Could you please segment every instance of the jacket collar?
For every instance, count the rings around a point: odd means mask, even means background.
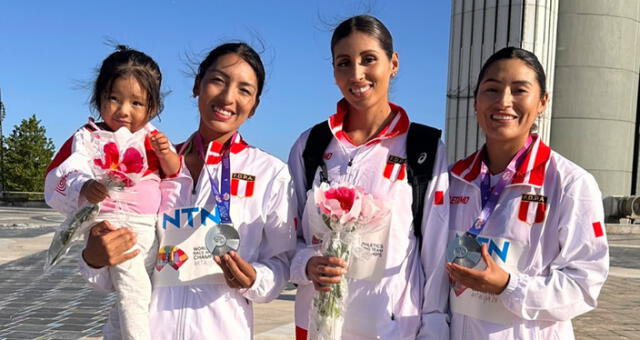
[[[224,144],[214,140],[215,141],[210,142],[205,156],[206,164],[211,165],[219,164],[222,159],[222,152]],[[240,133],[236,133],[233,138],[231,142],[230,151],[233,155],[241,152],[249,146],[247,142],[245,142]],[[179,154],[183,155],[189,152],[193,146],[194,137],[196,136],[196,132],[190,136],[188,140],[181,144],[177,146],[176,150],[179,150]]]
[[[373,138],[363,145],[370,145],[378,143],[385,139],[392,138],[408,131],[409,123],[409,119],[405,110],[401,107],[389,102],[392,112],[396,113],[395,117]],[[347,142],[353,145],[347,134],[344,132],[343,127],[344,118],[348,110],[348,102],[344,98],[337,103],[337,112],[329,117],[329,125],[334,136],[341,142]]]
[[[539,187],[543,185],[546,171],[552,150],[545,144],[541,140],[538,136],[533,134],[534,141],[524,160],[518,169],[511,182],[510,185],[524,184]],[[466,182],[470,183],[476,180],[480,174],[481,164],[484,146],[466,158],[455,163],[451,170],[451,174],[455,177]]]

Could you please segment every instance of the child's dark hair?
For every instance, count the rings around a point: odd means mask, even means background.
[[[256,99],[259,99],[262,92],[265,80],[265,70],[259,54],[249,45],[243,42],[236,42],[234,43],[224,43],[211,50],[207,56],[199,65],[194,83],[193,91],[194,97],[199,91],[198,86],[200,81],[204,78],[205,74],[209,67],[213,64],[221,57],[228,54],[236,54],[248,64],[252,68],[256,75],[257,81],[257,90]]]
[[[519,59],[528,65],[536,74],[536,79],[541,90],[540,97],[542,98],[546,93],[546,77],[544,69],[540,62],[534,53],[517,47],[506,47],[492,54],[484,64],[479,74],[474,93],[474,97],[476,97],[481,83],[488,68],[496,62],[505,59]]]
[[[90,101],[91,105],[99,112],[103,101],[110,93],[115,80],[121,77],[132,76],[139,82],[140,86],[146,90],[148,98],[147,106],[148,110],[148,119],[150,120],[156,116],[162,111],[163,107],[161,92],[162,75],[158,65],[151,57],[139,51],[135,50],[123,45],[118,45],[115,52],[111,54],[103,61],[98,74]]]
[[[340,23],[335,29],[333,33],[330,46],[333,56],[333,49],[338,42],[349,35],[354,32],[359,32],[364,33],[378,40],[380,46],[384,51],[388,58],[391,58],[393,54],[393,40],[391,34],[385,25],[378,19],[369,15],[358,15],[347,19]]]

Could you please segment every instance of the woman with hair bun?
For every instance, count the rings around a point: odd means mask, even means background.
[[[416,133],[407,113],[401,106],[389,102],[389,83],[399,70],[399,55],[394,51],[390,32],[376,17],[360,15],[345,20],[335,28],[331,41],[332,62],[335,81],[344,98],[337,103],[337,111],[327,120],[304,132],[291,149],[289,163],[297,195],[298,215],[302,224],[298,231],[298,248],[291,266],[291,280],[299,284],[296,299],[296,339],[305,340],[317,331],[309,320],[314,291],[329,292],[346,276],[348,291],[343,310],[344,322],[341,339],[448,339],[447,293],[449,286],[443,264],[447,237],[449,206],[445,198],[448,188],[446,152],[438,130],[424,126],[425,134]],[[357,187],[386,202],[390,208],[391,222],[380,236],[369,235],[368,243],[380,250],[375,265],[379,274],[364,278],[355,276],[340,257],[322,256],[311,226],[311,215],[302,212],[314,211],[313,207],[305,210],[305,205],[313,204],[312,193],[324,183],[342,183]],[[318,143],[316,131],[324,131],[328,145],[320,151],[318,168],[307,169],[306,156]],[[419,176],[413,164],[424,164],[429,173]],[[427,150],[414,159],[409,151],[410,147]],[[414,184],[418,176],[426,179],[421,191]],[[350,268],[354,267],[352,256]]]
[[[532,131],[536,120],[545,109],[549,98],[545,85],[545,73],[535,55],[523,49],[508,47],[497,52],[486,61],[479,75],[474,95],[478,123],[486,137],[486,143],[481,149],[454,164],[450,172],[451,215],[447,270],[453,282],[450,297],[452,339],[574,339],[571,319],[596,308],[598,295],[607,277],[609,262],[601,193],[592,175],[552,150]]]

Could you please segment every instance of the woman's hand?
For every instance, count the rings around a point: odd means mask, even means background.
[[[323,256],[313,256],[307,263],[306,272],[308,277],[313,283],[316,290],[319,291],[327,292],[332,290],[331,284],[339,283],[341,280],[341,276],[346,273],[346,264],[343,259],[335,257]]]
[[[231,251],[221,257],[217,256],[214,256],[214,261],[220,266],[223,271],[225,280],[227,284],[230,288],[251,288],[256,279],[256,270],[250,263],[245,260],[235,251]]]
[[[107,221],[102,221],[93,226],[90,230],[86,246],[82,253],[82,257],[89,266],[97,268],[116,265],[126,261],[138,255],[141,250],[136,250],[126,253],[137,242],[135,233],[129,228],[117,228],[113,226]]]
[[[108,195],[108,191],[106,187],[102,184],[92,179],[84,183],[81,189],[80,194],[82,196],[88,201],[93,204],[96,204],[104,200]]]
[[[482,257],[487,266],[485,270],[477,270],[451,263],[446,263],[446,268],[452,280],[476,291],[496,294],[500,294],[506,287],[510,279],[510,275],[494,262],[490,255],[488,254],[487,245],[483,243],[481,250]]]

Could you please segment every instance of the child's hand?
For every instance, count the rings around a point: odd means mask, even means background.
[[[149,135],[150,142],[155,153],[160,159],[164,158],[167,154],[171,153],[171,145],[168,138],[162,133],[158,131],[155,131]]]
[[[99,203],[105,199],[108,195],[108,191],[106,187],[102,184],[94,180],[88,180],[83,186],[79,194],[84,197],[88,201],[93,204]]]
[[[149,139],[153,148],[154,152],[158,158],[161,167],[163,172],[168,176],[173,176],[177,174],[180,169],[181,165],[181,161],[179,156],[171,149],[171,144],[168,138],[162,133],[157,130],[149,134]]]

